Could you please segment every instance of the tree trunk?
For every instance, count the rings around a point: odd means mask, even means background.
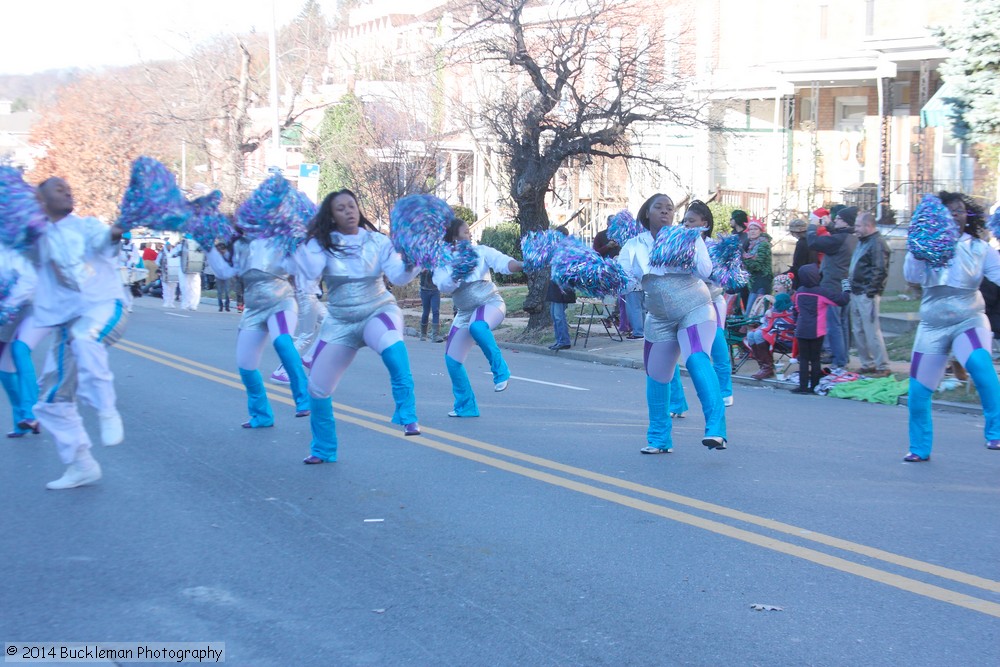
[[[221,190],[230,197],[232,201],[237,201],[242,194],[242,179],[244,167],[243,145],[245,140],[245,132],[248,116],[251,55],[245,44],[239,42],[241,53],[240,75],[237,90],[237,98],[234,102],[234,106],[226,119],[226,134],[221,153]]]
[[[549,221],[544,203],[545,188],[526,189],[522,187],[520,193],[514,192],[517,211],[517,220],[522,236],[528,232],[549,229]],[[528,282],[528,294],[524,304],[525,311],[529,313],[528,330],[533,331],[551,327],[551,317],[545,301],[550,274],[547,269],[542,272],[527,274]],[[512,181],[518,183],[516,176]],[[516,184],[512,189],[516,190]]]

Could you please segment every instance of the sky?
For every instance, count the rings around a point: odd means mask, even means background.
[[[265,33],[270,27],[272,2],[278,27],[287,23],[299,13],[306,0],[74,0],[1,0],[0,5],[0,74],[28,74],[49,69],[70,67],[91,68],[132,64],[140,61],[180,58],[196,44],[215,35],[247,31],[252,28]],[[331,18],[336,6],[336,0],[318,0],[325,14]]]

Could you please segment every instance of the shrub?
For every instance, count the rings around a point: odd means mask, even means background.
[[[713,237],[717,237],[722,233],[729,234],[731,230],[729,224],[732,212],[738,209],[738,206],[714,202],[710,202],[708,206],[713,215],[714,224]]]
[[[455,217],[465,222],[471,226],[473,224],[477,221],[477,214],[469,208],[464,206],[457,205],[451,207]]]
[[[520,235],[520,226],[512,221],[486,228],[483,232],[480,240],[481,244],[491,247],[517,260],[521,260]],[[505,284],[523,282],[523,274],[507,275],[495,274],[494,278],[498,284]]]

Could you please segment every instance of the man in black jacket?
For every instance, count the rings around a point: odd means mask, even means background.
[[[851,327],[861,363],[860,373],[884,378],[890,374],[888,355],[880,327],[879,316],[880,298],[888,277],[890,250],[887,243],[877,229],[874,214],[866,212],[860,215],[856,221],[855,233],[859,240],[852,256],[849,271],[849,277],[852,294],[849,305]]]
[[[810,249],[824,254],[820,267],[821,277],[820,287],[830,292],[838,292],[842,281],[847,278],[857,239],[854,234],[854,226],[858,211],[857,207],[846,207],[839,210],[833,220],[829,236],[818,236],[816,225],[811,225],[806,233]],[[848,361],[848,330],[842,322],[847,315],[847,306],[840,309],[831,308],[828,312],[828,337],[834,368],[846,369]]]
[[[807,264],[816,264],[818,261],[816,252],[810,249],[806,235],[808,224],[803,220],[797,219],[790,222],[788,228],[789,232],[797,241],[793,252],[792,261],[789,271],[793,276],[793,289],[796,289],[801,285],[799,275],[801,268]]]
[[[576,302],[575,291],[569,288],[564,289],[550,279],[547,290],[546,300],[550,305],[550,312],[553,322],[555,337],[555,343],[549,346],[550,350],[556,351],[570,349],[570,338],[566,312],[568,304]],[[568,230],[564,225],[555,229],[564,236],[568,236]]]

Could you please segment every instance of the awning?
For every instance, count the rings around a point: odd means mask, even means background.
[[[952,118],[955,113],[954,106],[944,100],[955,96],[955,87],[946,82],[935,93],[922,108],[920,112],[920,119],[921,127],[941,127],[950,128],[953,122]]]

